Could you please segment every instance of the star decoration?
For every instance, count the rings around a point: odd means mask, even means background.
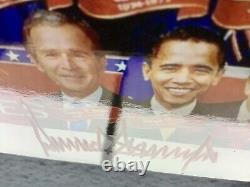
[[[128,96],[129,99],[133,100],[134,98],[132,96]]]
[[[6,52],[6,56],[8,56],[11,62],[12,61],[19,61],[18,56],[19,58],[19,55],[14,53],[14,52],[10,50],[7,54]]]
[[[114,65],[118,67],[117,71],[120,72],[121,71],[125,71],[127,67],[125,63],[123,62],[125,61],[121,61],[121,63],[117,64]]]

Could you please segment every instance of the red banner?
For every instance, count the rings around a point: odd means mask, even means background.
[[[211,0],[107,0],[103,1],[99,0],[78,0],[78,4],[84,13],[93,17],[107,19],[111,19],[129,16],[138,14],[146,12],[168,9],[179,9],[177,20],[188,18],[195,17],[200,17],[206,15],[208,11],[209,4]],[[250,28],[250,0],[218,0],[217,5],[212,17],[215,23],[220,26],[229,29],[246,29]],[[47,5],[50,10],[72,6],[75,2],[72,0],[47,0]],[[34,0],[0,0],[0,8],[2,8],[19,3],[31,1],[36,1]]]
[[[24,2],[32,1],[36,1],[34,0],[0,0],[0,8],[2,8],[12,5]]]
[[[177,20],[188,18],[195,17],[199,17],[203,16],[207,14],[209,5],[212,0],[107,0],[103,1],[97,0],[78,0],[78,4],[82,11],[88,15],[93,17],[105,19],[111,19],[129,16],[152,11],[172,9],[179,9]],[[250,0],[218,0],[217,3],[216,8],[212,16],[215,23],[220,26],[229,29],[245,29],[250,28]],[[71,6],[73,4],[72,0],[47,0],[47,2],[49,9],[53,9]]]
[[[178,19],[181,19],[191,17],[197,17],[205,15],[207,12],[209,0],[107,0],[103,1],[97,0],[79,0],[78,3],[83,12],[93,17],[101,18],[106,19],[110,19],[128,16],[146,12],[165,9],[180,9],[179,16],[178,14]],[[64,7],[69,6],[72,1],[70,0],[62,0],[58,1],[54,0],[47,0],[49,9],[54,9],[59,7]]]
[[[127,16],[156,10],[167,9],[175,9],[180,8],[178,19],[197,16],[202,16],[206,14],[209,0],[108,0],[104,1],[94,0],[79,0],[79,7],[87,14],[94,17],[110,19]]]
[[[250,0],[219,0],[214,14],[213,17],[214,22],[218,25],[225,28],[232,29],[245,29],[250,28]]]
[[[59,8],[63,8],[68,7],[72,5],[73,5],[74,1],[73,3],[73,0],[47,0],[47,5],[50,11],[51,10]]]

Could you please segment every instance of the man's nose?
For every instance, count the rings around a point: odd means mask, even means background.
[[[190,83],[191,81],[191,77],[190,72],[188,68],[185,68],[181,69],[177,72],[176,73],[174,77],[174,82],[179,83]]]
[[[62,61],[60,62],[63,63],[63,67],[70,69],[73,69],[77,67],[77,65],[73,58],[68,54],[66,53],[62,53],[61,58]]]

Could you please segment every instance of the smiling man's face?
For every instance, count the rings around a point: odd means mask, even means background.
[[[151,65],[145,64],[143,68],[145,78],[150,80],[152,84],[154,95],[159,103],[166,108],[169,109],[175,108],[192,102],[201,93],[205,91],[212,85],[216,85],[224,72],[219,69],[218,54],[218,47],[213,44],[202,42],[198,42],[190,40],[185,41],[179,40],[169,40],[162,44],[156,56],[151,58]]]
[[[39,25],[33,28],[30,33],[30,39],[33,44],[31,57],[33,62],[35,63],[39,70],[47,74],[49,78],[57,84],[66,95],[77,97],[85,97],[95,91],[99,85],[100,74],[104,72],[104,60],[96,56],[92,44],[90,40],[81,29],[76,26],[69,24],[65,24],[60,26]]]

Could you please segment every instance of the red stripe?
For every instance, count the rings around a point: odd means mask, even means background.
[[[160,0],[130,0],[126,1],[118,0],[107,0],[103,1],[97,0],[79,0],[79,7],[87,14],[91,16],[101,18],[112,19],[120,17],[124,17],[141,13],[158,10],[180,8],[179,18],[184,17],[189,17],[200,16],[206,14],[208,8],[209,0],[174,0],[170,1]]]
[[[238,1],[232,0],[218,0],[218,3],[215,12],[213,16],[214,21],[220,26],[225,28],[234,29],[245,29],[250,28],[250,16],[249,12],[250,8],[250,1],[242,0],[236,0]]]
[[[73,3],[73,1],[71,0],[47,0],[47,3],[48,9],[52,10],[53,9],[67,7],[72,5]]]

